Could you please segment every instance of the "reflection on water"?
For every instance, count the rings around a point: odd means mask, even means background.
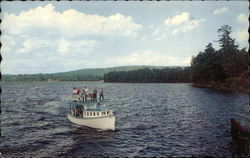
[[[1,138],[0,151],[4,157],[19,156],[54,156],[58,157],[63,156],[73,156],[78,157],[87,156],[98,157],[127,156],[131,157],[136,156],[219,156],[231,156],[228,146],[231,140],[230,129],[230,118],[235,118],[240,121],[244,128],[248,128],[248,95],[240,93],[217,91],[218,90],[196,88],[192,87],[188,84],[117,84],[94,82],[55,82],[51,83],[43,82],[31,83],[2,83],[3,92],[1,97],[2,103],[1,108],[2,112],[1,117]],[[92,91],[95,87],[104,88],[106,103],[110,108],[114,110],[116,117],[116,131],[102,131],[86,127],[80,127],[72,124],[67,120],[66,115],[69,109],[68,105],[69,97],[72,87],[83,87],[86,86]]]

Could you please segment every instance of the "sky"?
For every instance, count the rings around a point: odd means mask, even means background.
[[[64,72],[87,68],[98,68],[135,65],[174,66],[190,66],[190,62],[193,56],[204,50],[207,44],[211,42],[214,48],[218,50],[219,46],[217,41],[219,37],[217,31],[220,27],[227,24],[232,27],[232,37],[236,39],[236,43],[240,48],[249,47],[248,42],[248,31],[249,24],[248,20],[249,12],[248,8],[249,4],[248,1],[187,1],[183,1],[125,2],[103,1],[72,2],[67,1],[61,2],[40,2],[29,2],[25,1],[21,2],[14,1],[12,2],[1,2],[1,17],[2,21],[1,28],[2,33],[1,38],[2,45],[1,50],[2,59],[1,66],[1,74],[23,74],[46,73]]]

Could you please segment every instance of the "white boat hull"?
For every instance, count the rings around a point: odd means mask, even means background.
[[[69,114],[68,113],[67,117],[69,120],[71,122],[77,125],[86,126],[99,129],[106,130],[115,130],[115,116],[95,117],[97,118],[80,118],[73,116],[75,115]]]

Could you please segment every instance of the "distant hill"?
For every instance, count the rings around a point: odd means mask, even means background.
[[[166,68],[166,66],[148,66],[144,65],[142,66],[125,66],[106,68],[99,68],[83,69],[66,72],[55,73],[45,74],[30,74],[10,75],[3,75],[2,77],[2,81],[94,81],[103,80],[103,77],[105,73],[107,73],[115,71],[126,71],[137,70],[146,68],[153,69],[159,69]]]

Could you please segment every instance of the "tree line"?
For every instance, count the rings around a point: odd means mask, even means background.
[[[27,82],[40,81],[95,81],[102,80],[103,78],[102,76],[98,75],[90,74],[86,75],[86,74],[84,75],[76,73],[66,74],[68,73],[64,73],[60,74],[34,74],[26,75],[28,74],[20,75],[4,75],[2,76],[2,80],[7,81],[23,81]]]
[[[133,83],[186,83],[191,82],[191,78],[190,71],[191,73],[190,67],[179,67],[173,68],[167,67],[169,68],[157,69],[152,69],[146,68],[138,70],[128,71],[115,71],[107,73],[104,74],[104,82],[114,82]]]
[[[26,81],[30,82],[37,81],[98,81],[103,80],[103,78],[104,74],[113,71],[127,71],[141,69],[142,69],[148,66],[121,66],[122,67],[104,68],[86,69],[82,69],[73,71],[57,73],[47,74],[29,74],[9,75],[2,75],[2,78],[0,78],[4,81]],[[153,69],[154,68],[159,69],[164,67],[156,66],[149,66],[147,67]]]

